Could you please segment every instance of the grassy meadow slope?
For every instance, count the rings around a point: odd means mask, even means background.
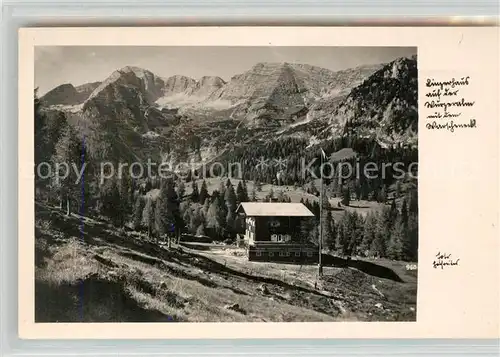
[[[178,245],[169,250],[148,240],[142,234],[126,229],[116,229],[106,223],[74,215],[66,216],[56,208],[37,204],[35,293],[36,294],[36,322],[157,322],[180,321],[200,322],[221,321],[415,321],[417,279],[416,271],[406,271],[404,262],[357,260],[345,261],[325,255],[325,278],[320,284],[316,280],[316,266],[305,266],[247,262],[243,256],[243,251],[233,246],[211,244]]]

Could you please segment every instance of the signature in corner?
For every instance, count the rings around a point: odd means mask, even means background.
[[[435,259],[433,262],[433,267],[435,268],[439,268],[444,269],[445,266],[457,266],[459,263],[460,259],[452,259],[452,255],[451,254],[438,252],[435,257]]]

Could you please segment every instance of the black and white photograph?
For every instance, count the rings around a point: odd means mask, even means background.
[[[418,47],[245,46],[36,46],[34,50],[34,72],[35,290],[35,323],[96,322],[327,322],[416,321],[419,232],[418,179]]]

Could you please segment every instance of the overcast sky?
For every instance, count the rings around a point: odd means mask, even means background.
[[[85,83],[105,80],[113,71],[128,65],[135,66],[147,69],[160,76],[184,75],[197,79],[205,75],[217,75],[228,81],[233,75],[244,72],[259,62],[278,62],[303,63],[327,68],[335,71],[366,64],[373,64],[389,62],[398,57],[409,56],[417,53],[416,47],[227,47],[170,47],[106,46],[57,46],[43,47],[37,46],[35,50],[35,84],[41,94],[63,83],[71,83],[76,86]]]

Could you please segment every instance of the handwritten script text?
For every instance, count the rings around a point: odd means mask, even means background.
[[[435,259],[433,262],[433,266],[435,269],[439,268],[444,269],[445,266],[457,266],[459,263],[460,259],[453,259],[451,254],[438,252],[435,257]]]
[[[425,118],[431,121],[426,122],[426,128],[430,130],[439,130],[444,129],[454,133],[455,129],[476,128],[477,126],[476,119],[467,117],[467,109],[473,108],[476,102],[467,98],[464,89],[469,86],[471,81],[470,76],[441,80],[437,80],[429,77],[426,81],[426,88],[427,90],[425,94],[426,100],[424,104],[425,108],[431,111]]]

